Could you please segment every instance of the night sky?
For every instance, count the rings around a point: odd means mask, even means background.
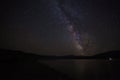
[[[1,12],[0,37],[0,48],[8,49],[25,51],[26,52],[30,52],[38,54],[51,55],[72,55],[70,54],[77,55],[92,55],[97,54],[103,52],[114,50],[120,50],[120,36],[119,38],[120,30],[120,9],[119,2],[116,0],[11,0],[13,1],[7,0],[5,0],[0,3],[1,7]]]

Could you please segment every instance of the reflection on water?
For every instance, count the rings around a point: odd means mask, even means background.
[[[76,70],[77,68],[76,75],[79,80],[81,78],[86,80],[90,79],[95,80],[100,80],[103,79],[101,80],[105,79],[105,80],[110,78],[111,74],[112,76],[111,71],[112,73],[111,68],[111,63],[109,61],[101,60],[83,60],[79,61],[81,60],[77,60],[75,61],[76,65]],[[82,69],[81,67],[82,65]]]
[[[104,60],[100,59],[102,60],[88,59],[82,59],[80,60],[52,60],[54,61],[50,60],[40,61],[40,62],[44,63],[57,70],[69,75],[69,76],[75,78],[73,79],[84,80],[116,80],[120,79],[120,68],[119,70],[120,66],[120,60]]]

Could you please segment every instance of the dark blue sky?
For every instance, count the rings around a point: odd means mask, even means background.
[[[120,40],[119,36],[120,32],[119,33],[120,27],[119,29],[120,23],[120,9],[119,2],[114,0],[115,1],[105,0],[54,0],[14,0],[10,1],[8,0],[4,0],[1,4],[1,20],[0,39],[1,37],[0,43],[0,47],[3,48],[16,50],[20,50],[30,52],[39,53],[43,52],[45,54],[63,55],[70,54],[82,54],[80,53],[75,53],[77,52],[75,48],[74,44],[72,41],[72,37],[70,33],[68,31],[68,27],[69,25],[73,25],[75,29],[75,30],[79,32],[80,40],[81,45],[85,48],[84,54],[86,55],[90,55],[106,51],[115,50],[120,50]],[[89,41],[89,43],[86,42]]]

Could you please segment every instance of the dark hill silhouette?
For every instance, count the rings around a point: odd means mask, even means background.
[[[76,56],[72,55],[60,56],[55,56],[51,55],[53,56],[49,55],[39,55],[32,53],[26,53],[21,51],[17,51],[11,50],[0,49],[0,59],[6,61],[8,58],[10,62],[10,60],[16,61],[17,59],[19,61],[20,58],[20,61],[26,61],[31,62],[32,61],[33,62],[39,60],[47,60],[62,59],[102,59],[111,58],[109,57],[114,58],[120,58],[120,51],[110,51],[102,53],[97,54],[93,56]]]
[[[13,80],[70,80],[72,79],[67,76],[67,75],[60,72],[48,66],[37,61],[37,56],[40,58],[41,57],[45,57],[43,56],[39,56],[34,54],[27,54],[23,52],[19,51],[8,50],[2,49],[0,51],[0,68],[1,80],[8,80],[6,79]]]
[[[90,59],[93,57],[87,56],[76,56],[72,55],[60,56],[55,56],[51,55],[53,56],[49,55],[39,55],[32,53],[26,53],[21,51],[17,51],[11,50],[0,49],[0,56],[1,54],[0,59],[4,60],[9,59],[14,60],[15,59],[19,59],[19,58],[24,61],[24,59],[27,59],[29,61],[33,60],[31,61],[42,60],[48,60],[61,59]]]
[[[108,52],[101,53],[93,56],[96,58],[120,58],[120,51],[108,51],[110,52]]]

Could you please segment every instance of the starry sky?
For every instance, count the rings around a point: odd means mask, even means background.
[[[1,20],[0,29],[0,48],[25,51],[26,52],[30,52],[38,54],[51,55],[92,55],[97,54],[103,52],[114,50],[120,50],[120,36],[119,38],[120,31],[119,33],[120,27],[120,9],[119,2],[116,0],[63,0],[11,0],[13,1],[8,0],[4,0],[0,3],[1,5],[1,17],[0,22]]]

